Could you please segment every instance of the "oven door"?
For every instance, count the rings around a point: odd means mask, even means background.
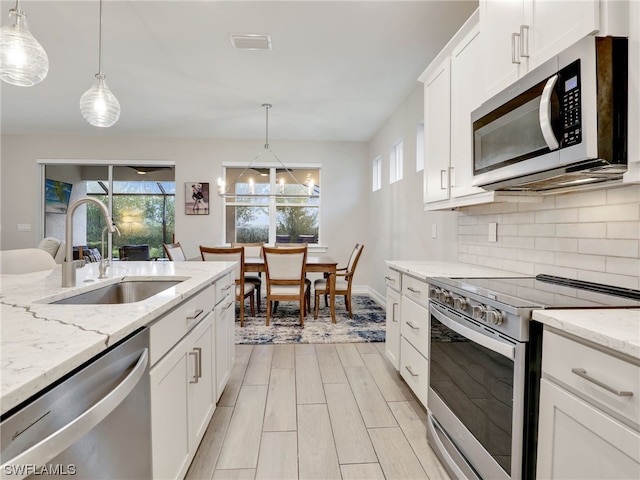
[[[465,478],[505,479],[521,478],[522,469],[525,362],[526,344],[512,341],[489,329],[485,324],[459,314],[445,306],[431,302],[430,309],[430,341],[428,409],[430,413],[429,438],[433,446],[455,477]]]

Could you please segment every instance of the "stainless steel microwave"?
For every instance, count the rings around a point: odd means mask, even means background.
[[[627,114],[628,106],[627,83],[628,48],[626,38],[602,37],[589,36],[555,57],[536,68],[472,112],[473,144],[473,185],[482,187],[488,190],[541,191],[619,179],[627,169]]]

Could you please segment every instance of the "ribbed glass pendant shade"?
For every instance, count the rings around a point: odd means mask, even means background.
[[[13,85],[29,87],[39,83],[45,78],[48,72],[49,64],[48,57],[45,51],[38,41],[32,35],[29,30],[24,12],[17,9],[11,9],[9,13],[9,24],[0,29],[0,80]]]
[[[120,114],[120,105],[118,101],[108,88],[105,75],[101,74],[96,74],[96,83],[81,96],[80,103],[80,107],[83,117],[92,125],[98,127],[109,127],[113,125],[118,121]]]

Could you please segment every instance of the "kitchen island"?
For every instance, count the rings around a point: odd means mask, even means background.
[[[139,328],[150,324],[231,271],[233,263],[219,262],[115,262],[108,270],[106,279],[98,279],[98,263],[90,264],[77,270],[76,287],[61,288],[61,266],[52,270],[21,275],[0,275],[1,361],[0,407],[2,415]],[[124,304],[102,305],[66,305],[49,303],[80,293],[118,282],[127,277],[134,277],[138,280],[180,280],[178,284],[142,301]]]

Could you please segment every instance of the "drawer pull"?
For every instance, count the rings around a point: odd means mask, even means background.
[[[411,328],[414,330],[418,330],[421,329],[410,321],[406,321],[405,323]]]
[[[390,276],[385,276],[385,278],[387,281],[395,283],[395,278],[389,277]]]
[[[411,366],[406,365],[405,368],[409,373],[410,375],[414,377],[418,377],[419,375],[415,373],[414,373],[411,367]]]
[[[203,312],[205,310],[201,309],[196,309],[186,315],[188,316],[185,318],[188,320],[194,320],[200,316]]]
[[[223,306],[223,310],[227,310],[233,305],[234,305],[235,302],[234,301],[230,301],[224,308]]]
[[[415,294],[419,294],[422,292],[419,290],[417,290],[411,287],[407,287],[407,289],[411,292]]]
[[[235,283],[233,284],[229,284],[222,288],[223,291],[227,291],[232,287],[236,284]]]
[[[586,370],[581,368],[572,368],[571,372],[598,386],[618,396],[627,397],[633,396],[633,392],[629,391],[621,391],[609,386],[602,382],[588,375]]]

